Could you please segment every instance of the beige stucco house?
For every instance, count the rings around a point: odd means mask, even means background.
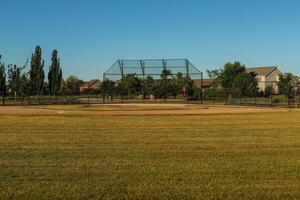
[[[247,72],[249,73],[253,72],[256,76],[255,78],[256,78],[258,82],[258,86],[259,90],[260,91],[264,92],[267,87],[270,86],[272,87],[275,94],[279,93],[278,92],[278,85],[280,75],[284,75],[284,74],[278,67],[274,66],[271,66],[267,67],[261,67],[247,68]]]

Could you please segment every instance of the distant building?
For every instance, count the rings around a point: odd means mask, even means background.
[[[278,67],[274,66],[269,66],[271,67],[260,67],[248,68],[246,69],[248,73],[254,73],[255,75],[255,77],[258,82],[258,87],[259,91],[265,92],[266,88],[269,86],[271,86],[272,87],[275,94],[279,93],[278,92],[278,85],[280,75],[284,75],[284,74]]]
[[[87,82],[84,82],[80,87],[80,92],[81,94],[88,93],[95,93],[99,91],[100,90],[101,82],[101,81],[97,79],[94,79]]]
[[[274,66],[269,66],[271,67],[260,67],[248,68],[246,69],[248,73],[254,73],[256,79],[258,83],[258,90],[264,92],[268,86],[272,87],[275,94],[279,93],[278,92],[278,85],[280,75],[284,75],[284,74],[278,67]],[[203,82],[202,88],[207,89],[207,88],[211,88],[213,87],[215,83],[215,79],[211,78],[209,79],[203,79],[202,84]],[[193,80],[195,84],[198,88],[201,88],[201,79],[197,79]]]
[[[300,91],[300,77],[293,77],[292,81],[291,79],[291,85],[293,89],[294,93],[294,94],[299,95]]]
[[[215,83],[215,79],[211,78],[207,79],[203,79],[201,82],[201,79],[197,79],[193,80],[195,85],[199,88],[201,88],[201,83],[203,84],[202,87],[204,89],[208,88],[212,88],[213,87]]]

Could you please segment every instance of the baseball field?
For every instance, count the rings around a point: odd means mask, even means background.
[[[0,199],[300,199],[300,110],[292,109],[269,108],[172,104],[136,104],[116,105],[67,105],[12,107],[14,106],[0,107]]]

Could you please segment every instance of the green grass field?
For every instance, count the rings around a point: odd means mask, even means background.
[[[233,114],[187,115],[117,116],[93,116],[92,111],[90,116],[68,116],[0,115],[0,199],[300,199],[300,112],[292,111],[281,113]]]

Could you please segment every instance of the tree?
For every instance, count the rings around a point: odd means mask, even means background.
[[[213,70],[210,70],[212,71],[208,70],[206,71],[208,75],[209,78],[213,78],[214,79],[219,77],[220,73],[221,70],[217,69]]]
[[[175,76],[174,75],[170,81],[169,91],[174,98],[176,98],[177,95],[182,93],[185,86],[186,86],[186,82],[185,78],[182,73],[178,72]]]
[[[1,54],[0,56],[0,94],[2,97],[2,103],[4,106],[4,101],[6,93],[6,80],[5,65],[4,63],[1,63]]]
[[[74,95],[78,95],[80,92],[80,86],[83,82],[83,81],[79,79],[75,76],[69,76],[65,81],[64,85],[65,89],[64,93],[70,96]]]
[[[20,78],[20,96],[29,96],[30,94],[30,87],[28,75],[27,73],[23,73]]]
[[[176,96],[180,94],[183,95],[187,94],[191,94],[193,86],[193,82],[190,77],[191,76],[185,76],[180,72],[171,78],[169,86],[169,91],[171,95],[175,98],[176,98]]]
[[[208,95],[208,97],[213,96],[215,96],[217,101],[219,100],[220,90],[220,80],[221,74],[220,76],[222,69],[217,69],[210,71],[211,70],[207,70],[208,77],[211,79],[213,79],[213,83],[212,88],[209,88],[205,90],[205,95]]]
[[[147,76],[144,81],[144,95],[152,95],[154,90],[154,81],[153,77],[149,76]]]
[[[18,100],[21,90],[21,74],[24,67],[17,67],[17,65],[9,65],[8,70],[8,85],[9,89],[13,94],[15,98],[15,100]]]
[[[243,65],[239,62],[236,62],[232,63],[227,63],[223,66],[225,67],[219,71],[218,74],[217,82],[220,83],[224,91],[227,96],[232,96],[239,97],[251,95],[251,96],[256,94],[257,90],[257,82],[255,79],[255,74],[251,73],[247,73],[245,65]]]
[[[167,69],[163,69],[160,76],[161,76],[162,81],[160,82],[160,86],[159,90],[160,88],[159,94],[160,96],[164,96],[165,99],[167,97],[169,93],[169,88],[170,84],[169,75],[170,77],[172,73],[171,70]]]
[[[116,87],[116,83],[113,81],[109,79],[105,79],[105,81],[104,79],[101,85],[101,89],[100,89],[103,95],[107,95],[112,97],[112,95],[116,92],[117,88],[121,93],[120,81],[118,85],[120,86]]]
[[[193,82],[191,87],[188,88],[190,88],[189,91],[189,95],[195,100],[201,99],[201,89]]]
[[[137,77],[136,74],[126,74],[128,75],[124,76],[123,81],[123,86],[125,90],[126,88],[128,97],[129,99],[130,94],[135,94],[135,95],[139,93],[141,91],[142,87],[142,80]]]
[[[195,90],[195,86],[196,86],[194,82],[190,76],[186,76],[185,79],[185,84],[187,87],[187,92],[186,90],[187,94],[185,94],[189,97],[190,96],[194,96],[196,95],[195,92],[200,92],[200,90]],[[201,93],[197,94],[198,95]]]
[[[213,86],[215,90],[217,87],[217,90],[220,83],[220,80],[222,69],[216,69],[214,70],[207,70],[207,73],[209,78],[214,80],[214,83]]]
[[[62,96],[67,95],[67,87],[66,82],[63,78],[62,80],[61,85],[61,94]]]
[[[278,87],[279,94],[285,95],[286,97],[291,98],[293,97],[293,90],[291,82],[293,80],[294,76],[294,75],[290,73],[286,73],[285,75],[281,75],[279,78]]]
[[[236,97],[253,96],[256,94],[257,88],[257,82],[253,73],[248,73],[244,71],[236,76],[233,81],[232,83],[232,87],[231,92],[232,96]]]
[[[223,87],[227,94],[227,95],[231,95],[231,91],[233,84],[235,78],[240,74],[244,72],[245,72],[246,69],[244,65],[240,65],[242,64],[239,62],[236,62],[232,63],[227,63],[225,64],[223,69],[221,69],[219,76],[221,86]]]
[[[62,71],[60,67],[60,59],[58,59],[58,53],[56,49],[52,52],[51,64],[49,68],[48,77],[48,85],[49,93],[52,95],[56,96],[56,94],[60,91],[61,87],[62,77]]]
[[[44,82],[43,87],[44,96],[45,95],[51,95],[51,93],[49,91],[49,86],[48,82]],[[60,87],[61,89],[62,86],[62,81]],[[60,94],[62,92],[60,89]]]
[[[29,71],[30,79],[29,77],[31,93],[32,94],[37,96],[37,98],[42,94],[43,90],[44,79],[45,77],[43,67],[44,69],[44,61],[42,58],[42,51],[40,46],[35,47],[35,51],[32,55],[31,60],[31,66]]]
[[[275,93],[274,90],[274,88],[270,85],[266,87],[265,90],[264,95],[267,97],[269,97]]]

